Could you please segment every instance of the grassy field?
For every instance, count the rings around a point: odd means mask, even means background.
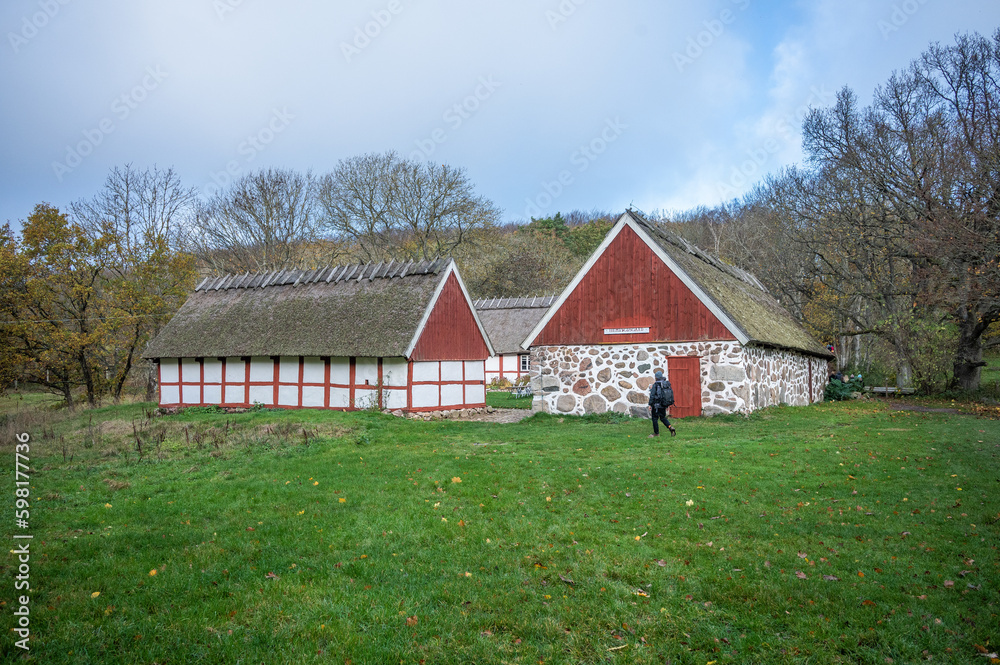
[[[375,413],[257,412],[230,416],[196,408],[179,415],[153,418],[148,405],[135,404],[72,414],[44,409],[44,400],[3,401],[3,463],[13,476],[13,433],[31,433],[31,527],[4,531],[31,534],[31,651],[24,653],[5,637],[0,660],[46,663],[779,663],[989,663],[1000,642],[1000,423],[995,409],[971,414],[893,411],[883,403],[859,402],[770,409],[753,415],[677,421],[678,437],[648,440],[649,422],[537,415],[517,424],[409,421]],[[16,558],[2,559],[4,616],[11,621]]]

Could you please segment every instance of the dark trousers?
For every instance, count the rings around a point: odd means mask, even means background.
[[[659,432],[658,421],[662,420],[665,426],[669,429],[670,427],[670,423],[667,417],[667,409],[664,407],[653,407],[651,413],[654,435],[658,436]]]

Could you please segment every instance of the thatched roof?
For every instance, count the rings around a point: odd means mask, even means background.
[[[205,279],[145,351],[144,358],[271,356],[331,356],[404,357],[438,288],[454,265],[450,258],[416,263],[358,264],[313,270],[292,270]]]
[[[538,297],[484,299],[475,301],[475,307],[497,355],[525,353],[520,344],[556,299],[556,296],[542,296]]]
[[[630,211],[625,214],[691,279],[702,293],[739,329],[737,336],[745,338],[745,343],[797,350],[828,358],[833,357],[826,348],[814,339],[804,328],[767,290],[752,274],[730,265],[699,249],[687,241]]]

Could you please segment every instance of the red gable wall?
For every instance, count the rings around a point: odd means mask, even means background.
[[[534,345],[548,345],[717,340],[735,340],[734,336],[697,298],[632,229],[626,226],[592,267],[534,341]],[[649,334],[604,335],[604,328],[631,328],[650,327]]]
[[[488,348],[469,305],[454,273],[449,276],[414,350],[411,359],[416,361],[435,360],[483,360],[489,356]]]

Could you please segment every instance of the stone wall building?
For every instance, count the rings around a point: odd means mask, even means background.
[[[783,308],[751,274],[724,263],[631,211],[622,215],[595,252],[522,343],[529,350],[535,410],[572,414],[599,413],[610,410],[645,417],[648,391],[655,370],[662,369],[674,388],[676,403],[670,414],[677,417],[743,412],[778,404],[805,405],[822,400],[831,355]]]

